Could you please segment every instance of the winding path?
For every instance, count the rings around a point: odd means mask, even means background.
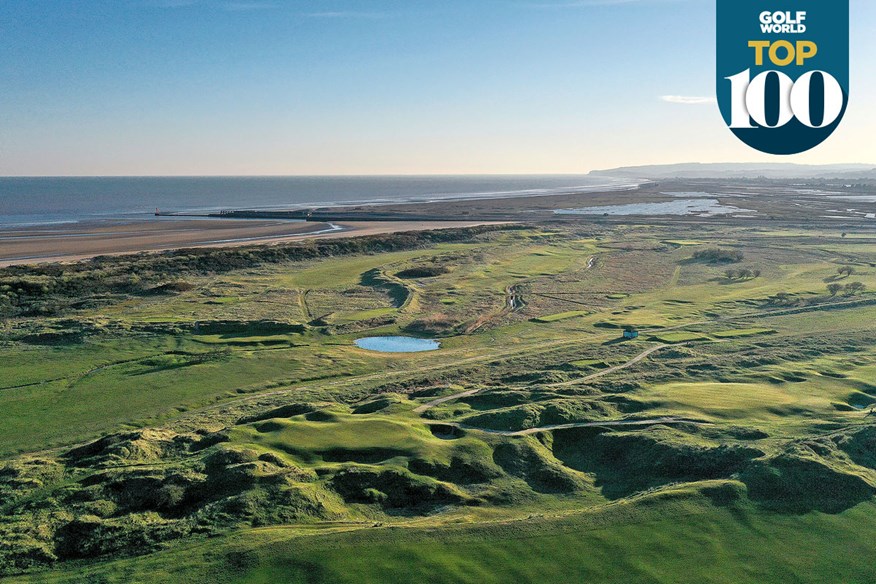
[[[479,388],[478,389],[468,390],[467,391],[436,399],[420,406],[414,409],[414,413],[420,414],[432,408],[447,402],[471,396],[478,393],[483,390]]]
[[[569,381],[549,384],[544,387],[553,387],[573,385],[590,381],[630,367],[640,362],[657,351],[670,346],[665,344],[659,344],[644,351],[626,362],[583,377]],[[413,410],[416,414],[421,414],[430,409],[453,400],[460,399],[471,396],[483,391],[483,388],[478,388],[451,395],[436,399],[420,406]]]
[[[549,384],[545,384],[545,387],[556,387],[574,385],[580,383],[584,383],[616,372],[630,367],[640,362],[648,357],[652,354],[669,346],[666,344],[659,344],[648,349],[622,364],[617,365],[586,376],[581,378],[575,379],[568,381]],[[681,343],[676,344],[676,346],[680,345]]]
[[[475,427],[452,422],[434,422],[433,425],[440,426],[450,426],[464,430],[473,430],[506,437],[525,436],[547,431],[593,427],[613,427],[648,426],[660,424],[691,424],[700,426],[712,424],[710,422],[674,417],[662,417],[660,418],[606,421],[596,422],[583,422],[543,426],[518,430],[498,430]]]

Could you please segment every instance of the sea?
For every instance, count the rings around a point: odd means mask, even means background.
[[[583,175],[467,175],[463,176],[369,176],[221,177],[73,177],[44,178],[0,177],[0,228],[8,228],[99,221],[137,220],[152,216],[159,210],[163,213],[209,214],[225,210],[292,209],[346,205],[377,205],[463,199],[504,198],[629,189],[639,184],[630,179]]]

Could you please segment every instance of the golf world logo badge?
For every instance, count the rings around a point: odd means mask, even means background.
[[[849,96],[849,0],[717,0],[717,92],[719,107],[727,125],[738,138],[751,147],[768,154],[789,155],[804,152],[824,142],[839,125],[847,108]]]

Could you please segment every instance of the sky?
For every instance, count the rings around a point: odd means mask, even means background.
[[[737,140],[726,127],[715,104],[715,0],[0,0],[0,176],[449,174],[572,173],[629,165],[691,162],[875,163],[876,85],[876,1],[852,0],[852,100],[843,123],[831,139],[810,153],[782,158],[758,154]]]

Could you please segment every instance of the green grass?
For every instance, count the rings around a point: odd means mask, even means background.
[[[870,424],[863,409],[876,402],[875,306],[827,309],[824,282],[836,272],[836,257],[854,256],[864,282],[873,289],[876,245],[859,240],[848,246],[821,233],[644,226],[539,227],[503,232],[467,244],[445,244],[409,251],[260,265],[218,274],[192,274],[192,289],[159,296],[126,295],[56,317],[18,316],[7,320],[0,374],[0,454],[10,466],[1,468],[0,565],[6,548],[33,540],[55,550],[53,537],[71,518],[101,513],[101,532],[111,542],[167,534],[194,524],[217,535],[161,539],[163,551],[150,556],[61,565],[43,581],[390,582],[698,582],[871,581],[869,545],[876,533],[873,502],[824,513],[771,511],[750,499],[702,498],[700,480],[744,479],[754,461],[800,490],[792,494],[805,504],[810,484],[876,484],[876,464],[866,440],[851,433]],[[174,455],[158,440],[124,438],[107,458],[72,462],[44,449],[70,445],[134,427],[160,425],[182,445],[205,436],[220,443]],[[365,354],[351,344],[359,336],[405,333],[413,322],[431,318],[455,326],[439,352],[410,355]],[[203,481],[183,498],[191,509],[124,508],[129,487],[143,477],[100,485],[101,477],[121,477],[128,472],[171,477],[155,491],[178,495],[181,480]],[[429,421],[510,430],[555,424],[688,417],[705,423],[555,431],[519,438],[466,428],[429,431]],[[745,250],[744,266],[762,270],[757,280],[727,284],[722,267],[689,262],[691,245]],[[626,363],[646,347],[617,341],[626,324],[669,346],[628,368],[582,382],[587,373]],[[447,266],[447,273],[401,284],[377,278],[420,264]],[[39,345],[26,335],[91,326],[81,339]],[[789,292],[802,312],[774,315],[770,297]],[[234,334],[191,335],[192,323],[232,323]],[[468,389],[481,390],[418,414],[413,407]],[[730,468],[708,464],[739,447],[747,453]],[[343,472],[361,473],[349,493],[333,482]],[[780,461],[803,461],[816,469],[810,475]],[[524,303],[509,311],[507,291],[512,287]],[[219,470],[207,464],[224,451],[231,460]],[[66,472],[53,480],[52,464]],[[208,491],[206,506],[193,508]]]
[[[338,288],[352,286],[360,282],[361,275],[373,268],[377,264],[393,264],[399,262],[409,261],[417,258],[434,254],[434,250],[416,250],[410,251],[381,254],[379,261],[372,256],[355,256],[348,258],[339,258],[328,261],[318,262],[309,267],[279,274],[278,280],[287,286],[306,288]],[[451,249],[464,246],[446,246]]]
[[[671,412],[691,414],[697,417],[743,421],[769,421],[774,424],[784,423],[791,427],[794,416],[804,414],[810,418],[830,418],[833,414],[832,401],[842,401],[851,389],[845,380],[822,379],[816,387],[806,383],[778,382],[774,378],[772,382],[737,383],[705,382],[679,382],[656,385],[640,393],[638,397],[660,412]]]
[[[584,316],[586,316],[590,313],[587,311],[568,311],[560,313],[538,317],[534,319],[536,322],[543,323],[549,323],[561,321]]]
[[[774,329],[762,328],[748,328],[746,329],[741,329],[727,330],[711,333],[713,337],[725,339],[745,337],[772,334],[776,332]]]
[[[235,442],[266,447],[287,452],[301,462],[311,463],[330,452],[333,459],[339,458],[375,460],[383,457],[390,459],[398,456],[432,458],[434,452],[444,450],[448,444],[434,437],[423,424],[411,423],[395,419],[388,419],[338,413],[328,413],[319,421],[308,421],[302,418],[287,420],[273,420],[268,423],[270,429],[266,429],[264,423],[253,428],[247,427],[236,430],[233,436]]]
[[[689,240],[664,240],[664,243],[677,246],[694,246],[705,245],[705,243],[701,241]]]
[[[571,362],[570,361],[570,365],[579,368],[604,368],[608,366],[604,361],[597,359],[585,359]]]
[[[236,334],[225,334],[221,335],[196,335],[192,337],[194,341],[208,345],[231,345],[244,347],[249,346],[288,344],[292,342],[296,339],[296,335],[258,335]]]
[[[339,368],[331,367],[307,346],[302,348],[251,352],[239,351],[217,361],[181,367],[151,364],[148,360],[156,352],[139,354],[141,358],[116,364],[112,361],[94,361],[87,365],[75,358],[55,374],[67,374],[63,379],[0,392],[0,405],[7,414],[0,421],[0,454],[31,450],[81,441],[126,424],[142,425],[150,420],[172,419],[179,416],[182,410],[204,406],[219,400],[235,398],[248,391],[278,379],[293,381],[318,376],[331,377],[351,370],[349,364]],[[89,349],[84,349],[89,358],[94,358]]]
[[[353,535],[331,537],[345,548],[321,551],[306,546],[290,557],[274,553],[274,562],[243,577],[241,582],[275,582],[296,573],[303,582],[309,565],[323,566],[323,581],[340,582],[526,582],[718,582],[783,582],[865,581],[872,576],[868,543],[861,539],[862,534],[876,535],[876,519],[872,518],[873,507],[868,505],[847,517],[812,517],[777,519],[746,512],[742,519],[726,511],[668,507],[666,518],[602,526],[598,529],[587,529],[586,521],[536,521],[534,528],[474,530],[468,538],[451,532],[435,543],[424,531],[400,537],[357,538]],[[812,529],[818,529],[821,537],[815,540],[809,536]],[[684,554],[672,553],[679,548],[687,550]]]
[[[665,343],[679,343],[695,341],[708,339],[708,336],[700,333],[680,331],[681,332],[671,332],[652,334],[651,337],[655,340]]]
[[[348,323],[379,318],[391,315],[397,312],[397,310],[393,308],[376,308],[353,312],[343,312],[333,315],[332,322],[337,323]]]
[[[757,412],[765,412],[773,408],[778,409],[794,403],[794,398],[783,386],[759,383],[727,383],[705,382],[703,383],[674,383],[655,387],[644,394],[648,399],[653,400],[670,409],[695,410],[712,416],[744,418]]]
[[[436,583],[577,582],[680,583],[849,582],[872,581],[871,543],[876,536],[876,506],[867,503],[837,515],[815,513],[785,516],[759,512],[748,507],[721,509],[699,500],[682,498],[647,504],[631,505],[556,519],[535,516],[528,520],[482,526],[446,526],[442,528],[372,529],[338,528],[318,531],[299,528],[255,530],[138,559],[112,562],[102,566],[43,575],[39,582],[71,582],[86,578],[103,582],[154,582],[199,583],[206,578],[215,583],[410,583],[427,581]]]

